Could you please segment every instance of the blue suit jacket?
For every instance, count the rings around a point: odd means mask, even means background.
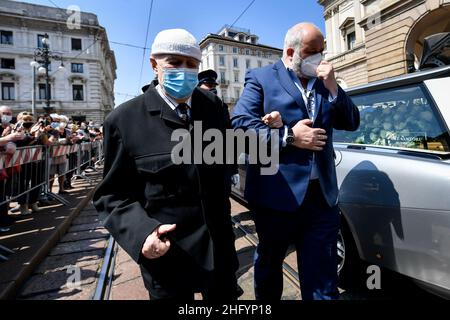
[[[249,71],[246,76],[246,82],[244,91],[233,111],[232,118],[232,124],[234,128],[265,130],[269,128],[260,120],[264,115],[273,111],[280,111],[284,124],[291,125],[300,120],[309,118],[301,93],[295,85],[288,71],[280,59],[276,64]],[[247,169],[245,196],[250,204],[283,211],[296,211],[302,203],[308,187],[312,167],[313,151],[287,146],[280,148],[280,161],[278,173],[274,175],[261,175],[259,165],[249,165]],[[328,139],[323,151],[315,152],[315,156],[321,187],[328,204],[333,207],[337,203],[338,191],[335,168],[332,140],[333,129],[355,131],[359,125],[359,112],[357,108],[343,90],[339,86],[338,97],[333,103],[329,102],[329,92],[318,78],[314,84],[316,107],[316,115],[313,127],[326,129]],[[280,146],[285,129],[273,129],[280,130]]]

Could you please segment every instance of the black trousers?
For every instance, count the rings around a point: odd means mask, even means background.
[[[223,264],[219,266],[213,271],[209,272],[196,265],[191,257],[181,249],[172,243],[171,247],[165,255],[158,259],[154,259],[150,260],[142,258],[140,265],[145,287],[149,292],[151,300],[193,301],[195,293],[201,293],[204,300],[213,301],[228,301],[237,300],[238,296],[237,289],[237,282],[234,270],[232,268],[228,268]]]

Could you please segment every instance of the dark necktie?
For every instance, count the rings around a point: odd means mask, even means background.
[[[185,103],[180,103],[177,107],[176,109],[178,114],[183,121],[187,123],[190,123],[191,121],[189,113],[189,106]]]

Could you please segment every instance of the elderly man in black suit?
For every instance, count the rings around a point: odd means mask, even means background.
[[[201,121],[203,130],[217,129],[224,133],[230,126],[229,116],[220,99],[213,94],[198,88],[198,69],[201,57],[200,49],[194,37],[184,29],[172,29],[159,32],[152,45],[151,64],[158,80],[146,89],[145,93],[116,108],[105,120],[104,127],[105,164],[103,181],[95,192],[94,205],[103,217],[104,224],[118,242],[140,266],[145,284],[150,293],[151,299],[174,299],[193,300],[195,292],[201,292],[205,300],[231,300],[237,298],[236,272],[238,264],[234,243],[234,234],[230,218],[230,205],[229,201],[230,185],[229,171],[225,164],[196,164],[190,163],[174,164],[171,151],[180,141],[171,141],[172,133],[178,129],[184,129],[194,142],[196,134],[203,134],[191,129],[193,121]]]

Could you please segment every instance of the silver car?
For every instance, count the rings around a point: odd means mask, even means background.
[[[450,299],[450,66],[448,66],[389,79],[346,90],[360,110],[361,122],[359,130],[354,132],[334,131],[334,138],[338,184],[340,189],[339,204],[342,215],[342,226],[338,243],[338,269],[343,287],[360,272],[367,276],[361,266],[360,260],[392,270],[409,277],[433,293]],[[242,197],[244,193],[245,179],[245,166],[239,166],[240,182],[232,191]]]
[[[339,204],[343,217],[342,237],[338,243],[339,247],[341,275],[342,279],[354,272],[356,258],[387,268],[409,277],[433,293],[450,298],[450,90],[450,66],[411,74],[358,87],[347,91],[360,110],[361,122],[359,130],[355,132],[335,131],[334,136],[338,184],[340,189]]]

